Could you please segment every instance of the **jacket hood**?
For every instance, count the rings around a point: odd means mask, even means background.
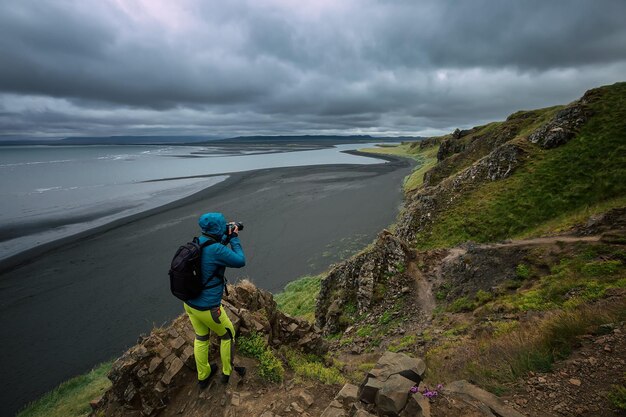
[[[210,234],[218,236],[222,236],[226,231],[226,222],[225,218],[222,213],[205,213],[200,217],[198,222],[200,227],[204,233]]]

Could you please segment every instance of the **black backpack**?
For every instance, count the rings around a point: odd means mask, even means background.
[[[173,295],[184,301],[196,298],[206,287],[202,280],[202,275],[200,269],[200,261],[203,248],[212,244],[217,243],[215,240],[209,239],[200,245],[198,237],[194,237],[193,241],[179,247],[172,260],[169,272],[170,282],[170,288]]]

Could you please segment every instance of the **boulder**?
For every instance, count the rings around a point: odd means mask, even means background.
[[[376,404],[378,412],[383,415],[399,415],[406,405],[409,397],[410,390],[416,383],[406,378],[399,374],[393,374],[384,382],[381,388],[376,395]]]
[[[336,400],[340,402],[345,406],[358,400],[358,392],[359,388],[355,385],[347,383],[342,388],[339,392],[335,397]]]
[[[458,398],[470,405],[474,406],[479,409],[488,409],[483,412],[484,415],[494,414],[501,417],[523,417],[525,416],[512,408],[508,406],[500,399],[494,395],[463,380],[450,383],[446,385],[443,391],[447,396],[453,396]]]
[[[398,416],[405,408],[410,395],[410,389],[420,383],[425,370],[425,362],[418,358],[412,358],[402,353],[385,352],[378,361],[373,369],[369,371],[359,390],[359,398],[362,402],[373,405],[377,413],[383,415]]]
[[[409,357],[407,354],[387,351],[381,357],[373,369],[368,374],[369,377],[373,377],[378,380],[384,382],[392,376],[392,375],[399,374],[413,382],[413,385],[417,385],[421,382],[421,378],[425,371],[426,367],[425,363],[422,359]]]

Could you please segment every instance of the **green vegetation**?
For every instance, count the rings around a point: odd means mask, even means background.
[[[626,252],[607,245],[597,244],[589,247],[574,254],[563,257],[560,262],[551,268],[551,273],[536,281],[530,289],[500,298],[494,302],[494,309],[500,309],[520,311],[539,310],[548,310],[558,308],[571,308],[587,302],[603,298],[607,290],[614,288],[626,288]]]
[[[432,228],[416,236],[419,248],[448,247],[470,240],[481,242],[495,241],[518,236],[527,236],[530,231],[539,230],[544,223],[558,220],[556,224],[567,223],[586,211],[615,204],[626,196],[626,142],[626,82],[600,89],[601,97],[590,105],[594,114],[575,138],[565,145],[549,150],[544,150],[527,142],[525,138],[520,136],[513,141],[525,149],[528,154],[526,162],[510,177],[503,180],[490,182],[456,200],[455,204],[434,222]]]
[[[262,334],[256,333],[252,333],[248,336],[242,336],[237,341],[238,350],[240,354],[259,360],[259,365],[258,372],[260,377],[268,381],[278,383],[282,381],[284,376],[284,370],[282,362],[277,358],[267,344]]]
[[[528,279],[530,276],[530,271],[531,273],[529,266],[524,264],[518,264],[516,268],[516,274],[518,278],[523,279]]]
[[[483,290],[478,290],[473,298],[465,296],[460,297],[455,300],[448,306],[447,310],[451,312],[465,312],[472,311],[488,302],[492,300],[493,298],[492,294]]]
[[[284,347],[281,350],[285,357],[289,366],[295,373],[300,378],[317,380],[324,384],[333,385],[343,384],[347,381],[342,375],[340,370],[336,367],[328,367],[324,365],[323,359],[313,355],[304,355],[290,348]]]
[[[425,173],[436,165],[437,161],[438,144],[424,149],[420,149],[420,142],[409,142],[394,146],[388,146],[377,148],[372,148],[360,149],[364,152],[383,154],[389,154],[413,158],[417,161],[417,166],[410,175],[405,178],[403,185],[405,192],[413,191],[420,187],[423,183],[423,177]]]
[[[626,410],[626,385],[623,383],[619,385],[612,385],[612,391],[608,393],[608,398],[611,403],[618,409],[622,410]],[[626,382],[626,373],[623,378]]]
[[[399,340],[391,344],[388,348],[388,350],[394,352],[398,352],[409,348],[414,345],[415,345],[417,339],[416,335],[406,335]]]
[[[98,366],[88,373],[71,379],[63,383],[52,391],[46,394],[38,400],[30,404],[17,415],[20,417],[55,417],[78,416],[86,416],[91,412],[90,401],[102,395],[111,385],[106,375],[111,370],[112,362],[107,362]]]
[[[320,289],[320,284],[322,279],[322,275],[310,277],[303,277],[286,285],[283,292],[275,295],[274,298],[280,310],[290,315],[303,318],[310,322],[314,321],[315,305],[316,299]]]
[[[595,331],[602,324],[624,320],[626,313],[626,302],[622,299],[603,305],[588,305],[547,315],[544,319],[523,325],[507,325],[503,332],[482,336],[476,339],[460,341],[451,341],[427,351],[426,358],[431,380],[444,380],[467,379],[473,381],[495,393],[503,393],[507,385],[526,375],[529,371],[542,372],[550,371],[554,362],[567,357],[576,345],[578,336]]]

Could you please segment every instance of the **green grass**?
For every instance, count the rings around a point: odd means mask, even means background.
[[[277,303],[279,310],[292,316],[304,318],[310,322],[314,321],[316,299],[320,289],[320,284],[322,279],[322,275],[310,277],[303,277],[286,285],[282,293],[274,295],[274,298]]]
[[[423,178],[425,173],[436,165],[437,161],[437,157],[438,145],[429,147],[425,149],[419,149],[419,143],[404,143],[393,147],[388,146],[380,148],[372,148],[360,149],[364,152],[383,154],[389,154],[413,158],[417,161],[417,166],[410,175],[404,179],[403,187],[405,192],[413,191],[419,188],[423,183]]]
[[[440,380],[468,379],[495,393],[505,392],[507,386],[526,376],[528,372],[549,372],[555,361],[567,358],[577,344],[579,336],[595,332],[604,323],[618,322],[626,318],[626,305],[623,299],[604,305],[585,305],[569,310],[565,310],[550,314],[541,320],[534,319],[524,325],[508,324],[492,335],[484,335],[476,339],[449,342],[429,350],[425,356],[431,378]]]
[[[417,235],[418,248],[450,247],[465,241],[490,242],[518,236],[524,236],[534,230],[541,230],[542,225],[552,221],[568,223],[574,217],[596,207],[609,206],[617,201],[623,202],[626,195],[626,141],[626,82],[603,88],[601,99],[591,105],[594,115],[575,138],[563,146],[550,150],[543,150],[519,138],[519,143],[529,152],[529,159],[510,178],[487,183],[475,190],[458,198],[454,206],[436,219],[431,229]]]
[[[304,379],[309,379],[316,380],[327,385],[338,385],[343,384],[347,381],[339,369],[333,366],[329,367],[325,365],[323,359],[313,355],[306,355],[284,346],[281,351],[285,356],[287,363],[297,376]]]
[[[389,345],[388,350],[394,352],[398,352],[407,349],[411,347],[416,343],[417,339],[417,335],[406,335],[399,340]]]
[[[28,405],[17,415],[20,417],[52,417],[85,416],[91,412],[90,401],[102,395],[112,385],[106,376],[111,368],[113,362],[106,362],[98,366],[88,373],[71,379],[63,383],[52,391],[44,395],[43,397]]]
[[[607,245],[597,244],[581,250],[574,254],[563,257],[558,264],[552,267],[551,273],[537,280],[529,290],[522,291],[503,297],[495,301],[496,309],[501,308],[522,311],[538,311],[559,308],[571,308],[589,301],[593,301],[604,297],[607,290],[614,288],[626,288],[626,252]]]
[[[616,409],[622,410],[626,410],[626,373],[623,379],[623,383],[619,385],[612,385],[612,388],[608,395],[609,400]]]
[[[249,335],[238,338],[237,343],[238,350],[240,354],[257,359],[259,363],[258,373],[261,378],[270,382],[278,383],[282,381],[284,376],[284,368],[282,362],[277,358],[269,347],[261,334],[257,333],[252,333]]]

